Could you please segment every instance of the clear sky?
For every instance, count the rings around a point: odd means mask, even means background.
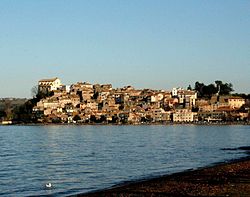
[[[0,97],[31,97],[31,88],[36,85],[38,80],[45,78],[59,77],[64,84],[71,84],[80,81],[87,81],[91,83],[112,83],[114,87],[122,87],[130,84],[136,88],[146,88],[170,90],[174,87],[187,87],[190,83],[193,87],[196,81],[209,84],[217,80],[232,83],[236,92],[250,93],[250,0],[244,0],[39,0],[0,0]]]

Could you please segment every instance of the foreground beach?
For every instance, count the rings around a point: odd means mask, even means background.
[[[250,157],[246,157],[241,159],[219,164],[213,166],[195,170],[186,171],[181,173],[177,173],[156,178],[148,180],[144,180],[130,183],[104,190],[86,194],[80,194],[75,196],[82,197],[98,197],[103,196],[112,197],[116,196],[123,197],[139,197],[143,196],[147,197],[164,196],[250,196]]]

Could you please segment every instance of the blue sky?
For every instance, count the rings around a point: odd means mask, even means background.
[[[218,80],[232,83],[236,92],[250,93],[250,0],[136,0],[43,0],[39,1],[33,0],[0,0],[0,97],[31,97],[31,88],[36,85],[38,80],[44,78],[59,77],[64,84],[71,84],[80,81],[88,81],[92,83],[112,83],[114,87],[121,87],[130,84],[136,88],[148,88],[169,90],[173,87],[187,87],[190,83],[192,87],[196,81],[208,84]]]

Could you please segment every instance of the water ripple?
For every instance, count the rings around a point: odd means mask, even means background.
[[[72,126],[44,126],[32,127],[28,126],[20,127],[13,126],[7,127],[0,127],[0,196],[63,196],[105,188],[123,182],[165,174],[203,166],[245,155],[245,150],[226,150],[226,148],[247,147],[250,143],[250,139],[249,126],[222,127],[184,126],[178,126],[80,126],[76,127]],[[46,190],[45,184],[51,182],[55,187],[50,190]]]

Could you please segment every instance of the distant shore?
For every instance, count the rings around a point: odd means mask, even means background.
[[[97,125],[108,125],[106,126],[113,125],[117,125],[121,126],[123,125],[127,126],[132,125],[139,125],[137,126],[145,125],[149,125],[147,126],[154,125],[209,125],[207,126],[212,125],[250,125],[250,122],[228,122],[205,122],[199,121],[201,122],[161,122],[143,123],[132,124],[126,123],[128,124],[116,123],[25,123],[15,122],[8,124],[2,124],[0,121],[0,126],[9,126],[13,125],[20,126],[37,126],[56,125],[72,125],[87,126],[92,125],[90,126]]]
[[[228,162],[216,164],[212,166],[198,169],[199,170],[191,170],[164,176],[147,180],[143,180],[134,182],[126,183],[122,185],[118,185],[111,188],[93,192],[90,193],[73,195],[77,197],[137,197],[147,197],[152,196],[156,197],[169,196],[250,196],[250,156]]]

